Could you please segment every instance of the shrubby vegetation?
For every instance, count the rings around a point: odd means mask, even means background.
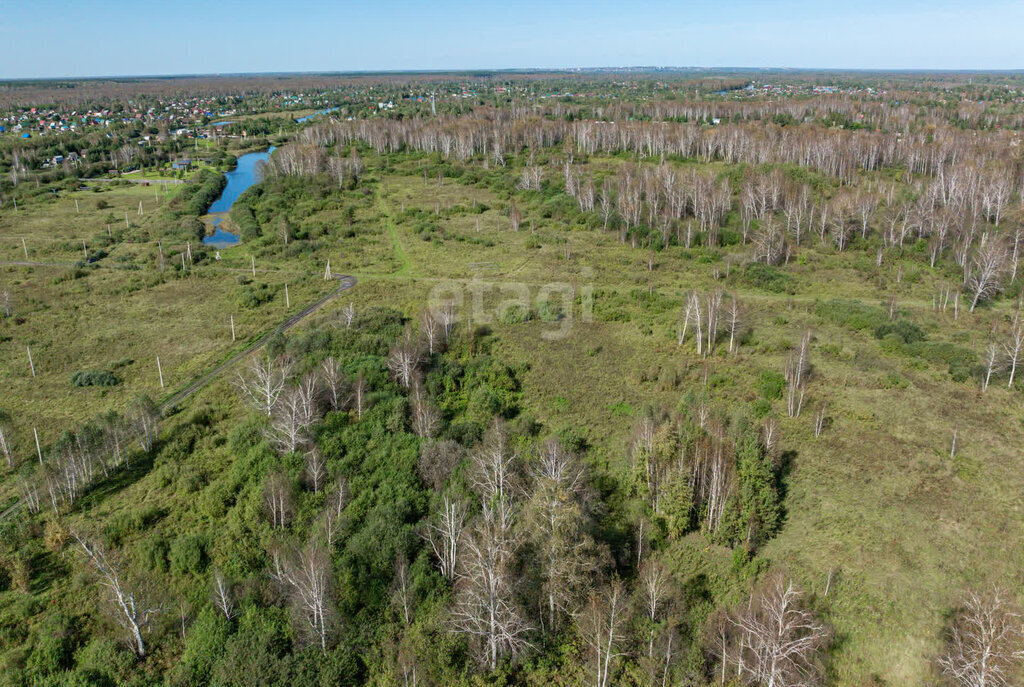
[[[176,352],[163,403],[130,394],[158,385],[149,349],[102,370],[79,370],[71,384],[120,387],[67,395],[103,403],[63,434],[38,422],[39,399],[21,385],[0,425],[8,508],[0,514],[0,671],[4,684],[595,684],[600,685],[969,683],[980,654],[1014,678],[1022,641],[1013,593],[979,587],[1018,560],[1004,538],[1012,530],[1014,377],[1024,343],[1019,304],[1020,176],[1006,132],[1022,126],[1011,91],[979,74],[979,86],[937,80],[907,91],[902,78],[855,77],[891,90],[881,96],[837,75],[842,92],[822,96],[794,75],[800,97],[768,97],[721,78],[668,88],[647,77],[584,82],[601,96],[553,96],[566,82],[516,77],[499,96],[486,81],[442,85],[437,120],[414,94],[422,83],[346,90],[344,116],[300,128],[288,118],[245,120],[262,138],[209,140],[203,171],[138,216],[126,185],[82,207],[102,211],[88,235],[20,249],[63,265],[44,279],[76,310],[95,312],[100,293],[162,311],[179,285],[221,290],[205,363]],[[116,125],[103,140],[66,136],[59,145],[92,146],[81,169],[42,170],[34,156],[64,149],[35,141],[16,152],[0,140],[1,201],[55,209],[97,165],[158,165],[189,150],[173,138],[138,147],[142,126]],[[226,318],[251,342],[321,294],[326,263],[360,278],[354,304],[330,306],[314,328],[280,331],[206,392],[178,404],[173,393],[228,353]],[[244,248],[217,254],[200,246],[204,214],[236,152],[270,143],[277,146],[263,180],[234,203],[227,226],[241,232]],[[59,363],[51,341],[25,326],[49,309],[12,268],[0,341],[19,357],[30,342],[46,375]],[[466,286],[464,308],[483,290],[484,321],[467,322],[445,307],[420,312],[426,291],[448,280]],[[522,280],[527,296],[496,305],[490,280]],[[277,97],[259,90],[215,101],[240,111]],[[567,299],[534,297],[535,281],[564,281]],[[395,97],[396,108],[366,113],[380,92]],[[62,389],[77,366],[108,358],[90,355],[59,371]],[[964,570],[1002,546],[991,570]],[[593,322],[573,319],[592,305]]]

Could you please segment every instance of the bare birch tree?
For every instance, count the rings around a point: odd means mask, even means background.
[[[420,315],[420,333],[427,344],[428,354],[432,356],[436,352],[440,349],[440,344],[442,340],[442,325],[438,315],[433,309],[427,309]]]
[[[284,528],[292,516],[293,502],[293,488],[290,478],[283,472],[279,471],[269,474],[263,492],[265,506],[273,528],[278,529]]]
[[[387,360],[387,365],[392,374],[402,387],[408,389],[412,384],[414,377],[419,365],[422,361],[422,354],[418,344],[413,337],[411,331],[407,328],[401,340],[392,347]]]
[[[318,521],[318,529],[329,550],[333,550],[335,539],[341,531],[343,513],[349,501],[349,494],[347,482],[343,477],[338,477],[329,492],[325,501],[324,509],[321,514]]]
[[[326,461],[321,451],[315,446],[305,453],[304,468],[304,474],[307,485],[315,493],[319,493],[326,483],[327,475],[327,468]]]
[[[660,562],[652,560],[647,560],[639,572],[639,603],[645,622],[648,626],[647,658],[652,659],[655,653],[655,642],[658,623],[662,620],[665,609],[669,601],[671,587],[668,572]]]
[[[351,399],[352,407],[356,410],[357,418],[361,419],[366,406],[367,396],[369,388],[362,371],[359,371],[352,386],[351,395]]]
[[[277,402],[272,409],[268,432],[268,437],[275,448],[284,453],[295,452],[309,440],[308,431],[312,423],[307,412],[307,400],[299,387],[288,387],[279,397]]]
[[[336,615],[332,597],[332,568],[329,552],[322,546],[312,541],[303,548],[294,552],[283,561],[281,579],[290,592],[292,608],[301,632],[325,654],[333,635]]]
[[[346,391],[347,381],[339,363],[332,357],[328,357],[321,362],[319,372],[321,384],[326,402],[332,410],[337,410],[342,407]]]
[[[982,361],[985,367],[984,375],[982,380],[981,391],[986,392],[993,374],[997,374],[1002,370],[1003,362],[1000,346],[994,342],[989,342],[984,351]]]
[[[291,363],[284,360],[274,360],[265,356],[253,356],[243,370],[239,372],[235,380],[236,387],[246,402],[258,411],[270,417],[285,387],[291,372]]]
[[[1003,349],[1006,355],[1006,362],[1009,368],[1009,379],[1007,387],[1012,389],[1015,376],[1016,369],[1024,356],[1024,323],[1018,315],[1015,320],[1009,336],[1009,341],[1003,345]]]
[[[417,375],[413,382],[410,397],[411,424],[414,433],[421,438],[432,438],[441,429],[442,417],[440,412],[428,397],[422,382]]]
[[[1006,262],[1006,250],[999,238],[986,233],[981,236],[978,246],[971,261],[971,267],[969,275],[966,281],[973,295],[970,309],[972,313],[979,303],[989,299],[1000,290]]]
[[[1024,619],[1005,590],[994,588],[985,593],[969,592],[954,617],[949,632],[947,649],[938,662],[943,672],[959,687],[1002,687],[1010,685],[1024,655]]]
[[[734,354],[738,352],[739,344],[739,340],[743,326],[743,304],[734,295],[726,306],[725,316],[725,320],[729,333],[729,353]]]
[[[516,601],[514,592],[513,561],[515,542],[502,524],[498,509],[484,502],[482,513],[464,540],[456,584],[455,603],[451,616],[454,629],[468,638],[479,663],[491,671],[496,669],[501,658],[507,655],[514,657],[521,653],[529,646],[526,637],[531,628]]]
[[[441,509],[434,519],[427,523],[425,536],[438,562],[440,571],[448,580],[452,581],[456,579],[460,550],[460,546],[463,540],[466,518],[466,507],[446,496],[443,500]]]
[[[0,452],[3,456],[9,469],[14,469],[14,448],[9,415],[0,411]]]
[[[143,636],[154,616],[163,611],[163,605],[153,603],[144,597],[139,590],[128,583],[119,569],[101,544],[87,539],[75,531],[71,532],[86,558],[99,577],[100,586],[105,590],[114,609],[113,613],[115,621],[125,630],[128,635],[132,649],[138,657],[145,657],[147,649]]]
[[[541,449],[532,476],[532,491],[524,513],[524,524],[535,551],[541,580],[539,592],[543,599],[546,627],[551,633],[556,630],[562,617],[573,615],[582,601],[586,588],[597,562],[594,542],[587,531],[587,509],[584,472],[577,458],[552,438]]]
[[[625,628],[628,618],[628,602],[625,587],[618,579],[609,584],[593,592],[584,608],[577,618],[577,632],[587,647],[590,658],[594,687],[608,687],[617,669],[619,659],[626,655],[625,646]]]
[[[212,599],[214,604],[220,612],[224,615],[226,620],[231,621],[235,615],[235,608],[232,584],[228,578],[218,571],[214,571],[212,585]]]
[[[802,337],[797,349],[790,356],[787,362],[785,373],[787,384],[787,412],[790,417],[798,417],[802,408],[805,393],[806,379],[810,371],[809,348],[811,334],[808,330]]]
[[[730,660],[735,664],[739,678],[746,684],[768,687],[801,687],[820,683],[822,678],[819,655],[829,642],[830,633],[813,612],[802,607],[800,601],[802,594],[792,582],[784,579],[781,575],[774,575],[753,595],[745,608],[730,620],[738,631],[739,646],[730,655]]]
[[[149,453],[153,448],[159,433],[160,408],[148,396],[140,395],[133,402],[128,411],[128,424],[144,453]]]

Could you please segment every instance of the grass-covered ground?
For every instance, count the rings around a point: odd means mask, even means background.
[[[930,679],[949,611],[964,589],[996,581],[1020,586],[1022,507],[1020,391],[998,377],[984,395],[969,372],[994,326],[1006,326],[1013,304],[1003,301],[972,314],[933,311],[931,298],[941,286],[958,283],[957,270],[929,268],[919,249],[887,253],[880,267],[870,247],[855,246],[845,254],[819,246],[800,247],[797,259],[783,267],[752,271],[743,244],[713,249],[672,246],[652,255],[590,225],[563,223],[549,213],[540,194],[515,192],[524,219],[518,232],[510,231],[507,193],[480,185],[419,176],[416,160],[387,166],[367,152],[368,176],[356,190],[302,193],[285,183],[252,204],[264,234],[180,272],[181,234],[170,234],[156,216],[177,190],[130,186],[44,196],[0,219],[0,261],[23,261],[22,235],[34,266],[0,265],[0,289],[11,289],[15,317],[0,321],[0,405],[14,415],[23,453],[34,425],[44,440],[104,409],[121,407],[138,392],[161,396],[154,359],[159,354],[169,393],[335,285],[321,279],[328,258],[333,272],[357,275],[359,285],[313,318],[310,328],[337,328],[343,306],[394,308],[416,318],[438,286],[461,289],[468,306],[481,293],[475,323],[493,330],[493,355],[522,371],[521,409],[550,431],[570,431],[582,438],[588,463],[609,480],[626,479],[628,439],[639,417],[652,406],[671,411],[702,395],[729,414],[738,407],[780,419],[785,521],[762,555],[801,582],[836,633],[828,664],[833,684],[924,684]],[[192,453],[203,453],[202,465],[183,450],[180,464],[132,474],[125,484],[89,497],[90,517],[106,523],[144,503],[165,510],[162,533],[211,526],[188,512],[205,485],[230,474],[239,459],[225,437],[245,413],[223,379],[204,390],[168,423],[173,436],[194,422],[216,428]],[[721,342],[711,357],[698,357],[691,341],[677,346],[676,333],[686,292],[721,288],[745,303],[743,342],[734,357]],[[765,390],[764,376],[782,373],[789,352],[807,329],[813,332],[809,394],[802,415],[789,419],[783,399]],[[668,557],[679,576],[727,579],[733,565],[729,551],[695,533],[671,545]],[[48,561],[55,578],[35,581],[33,592],[61,604],[81,593],[58,561]],[[925,338],[914,343],[876,337],[874,323],[890,322],[886,303],[895,294],[898,319],[918,326]],[[552,283],[573,289],[573,320],[546,318],[539,294]],[[72,387],[70,377],[79,370],[111,370],[123,381],[114,387]],[[523,322],[499,314],[499,303],[526,288],[533,317]],[[108,254],[82,267],[81,237]],[[826,429],[814,437],[813,413],[827,401]],[[593,292],[593,321],[581,320],[584,293]],[[166,268],[161,274],[156,240],[165,240]],[[29,376],[25,346],[31,346],[38,376]],[[284,208],[296,226],[278,220],[273,208]],[[593,169],[610,169],[618,160],[595,160]],[[949,455],[953,431],[958,432],[959,451]],[[232,343],[228,316],[233,314],[238,341]],[[290,289],[291,311],[284,306],[285,283]],[[543,334],[565,330],[557,340]]]
[[[401,176],[386,180],[385,204],[396,223],[387,231],[409,279],[366,275],[353,297],[357,302],[396,303],[413,312],[424,306],[434,278],[491,284],[489,294],[498,299],[500,283],[523,282],[534,299],[545,282],[583,283],[588,274],[595,291],[593,323],[574,322],[567,339],[550,342],[540,335],[554,326],[541,321],[505,325],[491,312],[501,351],[511,361],[530,366],[524,380],[523,406],[546,426],[583,431],[591,447],[590,459],[614,472],[627,469],[627,443],[636,418],[652,403],[673,409],[687,392],[706,393],[721,406],[757,402],[760,371],[783,372],[786,355],[808,328],[814,333],[812,360],[815,369],[802,416],[787,419],[784,399],[772,400],[772,413],[781,419],[783,449],[791,453],[786,475],[786,523],[765,554],[816,594],[837,634],[831,667],[838,684],[861,684],[875,674],[890,684],[922,684],[931,673],[931,658],[939,651],[948,612],[964,589],[1014,579],[1024,560],[1016,541],[1022,536],[1020,447],[1020,390],[1007,390],[1003,376],[983,395],[974,379],[955,382],[946,363],[887,347],[869,331],[857,330],[820,304],[842,298],[884,318],[888,294],[897,293],[900,314],[925,329],[929,342],[945,342],[979,354],[993,323],[1006,323],[1013,304],[1003,304],[972,314],[934,313],[931,298],[939,284],[956,283],[956,275],[930,270],[917,259],[888,259],[880,269],[861,251],[800,250],[800,261],[783,268],[788,293],[760,289],[742,281],[743,248],[712,250],[671,248],[657,254],[655,270],[649,271],[645,254],[618,242],[613,235],[580,228],[567,231],[536,218],[542,229],[510,232],[505,202],[478,188]],[[749,333],[735,358],[723,348],[703,361],[689,343],[679,348],[674,338],[686,290],[717,285],[746,302]],[[425,240],[420,219],[401,220],[401,207],[420,209],[441,228]],[[820,402],[828,402],[827,427],[819,438],[813,434],[813,415]],[[444,217],[443,208],[476,203],[489,209]],[[677,552],[681,569],[691,564],[685,547]],[[952,459],[949,446],[956,430],[960,449]],[[731,277],[715,280],[730,261]]]

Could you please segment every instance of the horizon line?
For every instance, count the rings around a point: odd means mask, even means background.
[[[532,74],[611,73],[622,72],[646,73],[665,72],[717,72],[741,74],[752,73],[891,74],[961,74],[1024,75],[1024,68],[931,68],[815,67],[783,67],[779,66],[743,67],[625,65],[619,66],[559,67],[523,67],[424,69],[318,70],[187,73],[113,74],[46,76],[0,77],[0,83],[51,81],[94,81],[108,79],[174,79],[199,78],[263,77],[417,75]]]

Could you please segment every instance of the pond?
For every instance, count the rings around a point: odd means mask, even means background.
[[[321,110],[305,116],[294,119],[298,123],[303,123],[310,120],[319,115],[323,114],[327,114],[331,112],[335,111],[339,109],[339,107],[332,107],[332,108]]]
[[[226,184],[221,194],[213,203],[207,211],[208,215],[214,215],[213,222],[215,231],[212,235],[204,237],[203,243],[209,245],[226,246],[235,244],[239,242],[239,236],[220,228],[220,223],[233,204],[243,192],[260,180],[259,168],[268,158],[274,147],[270,147],[267,151],[248,153],[238,157],[235,169],[226,173]]]

